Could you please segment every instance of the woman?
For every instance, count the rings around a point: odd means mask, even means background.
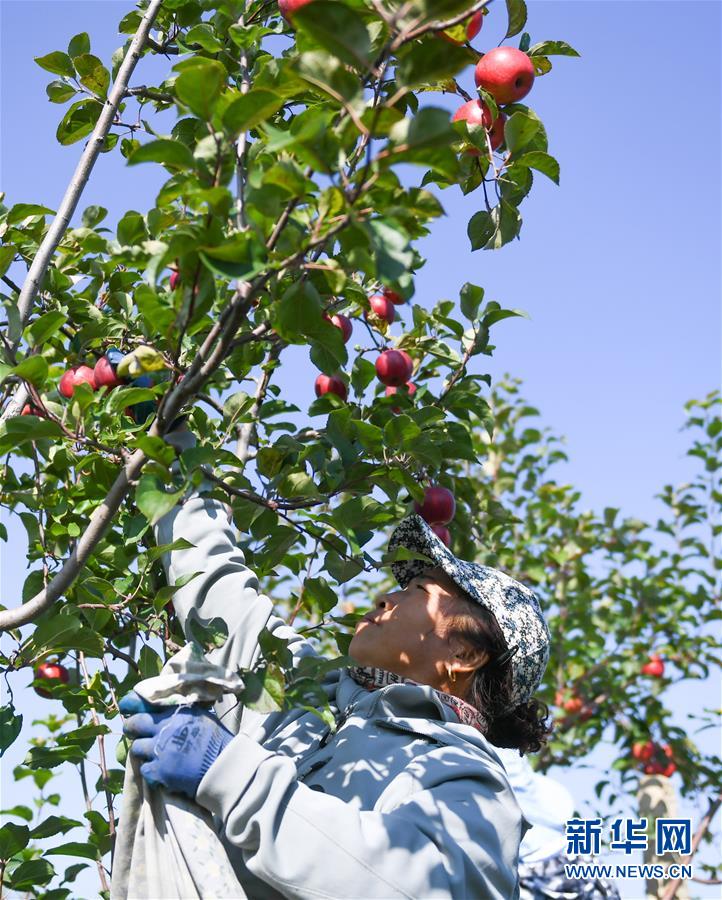
[[[323,685],[337,724],[330,730],[318,715],[299,708],[265,715],[234,706],[234,697],[216,705],[217,717],[197,707],[152,712],[135,693],[120,702],[133,754],[144,762],[140,771],[148,783],[186,794],[212,813],[240,881],[249,897],[408,898],[441,897],[510,900],[519,896],[517,867],[520,842],[528,826],[492,744],[534,751],[547,739],[546,708],[532,698],[549,658],[549,634],[534,593],[501,572],[456,559],[419,516],[409,516],[394,530],[389,548],[405,547],[431,560],[401,560],[391,565],[400,589],[378,596],[373,610],[358,623],[348,653],[358,665],[330,672]],[[169,545],[183,538],[193,546],[167,551],[163,558],[169,582],[188,581],[174,595],[174,607],[189,640],[192,623],[224,619],[229,639],[208,658],[230,669],[252,667],[259,657],[258,636],[265,628],[286,641],[297,660],[316,651],[277,616],[239,550],[223,504],[204,495],[202,488],[161,519],[155,528],[157,544]],[[171,440],[179,449],[195,442],[188,432]]]

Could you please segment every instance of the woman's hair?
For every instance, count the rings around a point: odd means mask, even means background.
[[[512,663],[508,660],[500,665],[496,661],[508,651],[508,645],[494,614],[459,590],[457,595],[465,610],[451,618],[447,634],[463,641],[471,650],[488,651],[490,658],[488,662],[474,672],[467,696],[463,698],[477,709],[487,723],[485,734],[490,743],[500,747],[519,749],[521,755],[530,752],[537,752],[547,741],[553,730],[547,723],[549,708],[542,702],[534,698],[509,710],[512,691]]]

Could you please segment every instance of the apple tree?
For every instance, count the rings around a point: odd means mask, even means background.
[[[550,56],[578,54],[560,39],[531,43],[524,0],[490,8],[490,0],[287,0],[143,0],[119,22],[126,41],[106,63],[94,54],[86,32],[35,59],[51,75],[47,98],[63,107],[56,136],[62,146],[84,142],[76,170],[57,212],[34,200],[0,205],[0,272],[3,282],[0,439],[3,505],[26,528],[30,569],[19,597],[0,612],[7,703],[2,708],[2,751],[19,740],[29,751],[13,774],[39,791],[35,809],[18,805],[0,832],[0,886],[29,895],[63,900],[83,866],[96,865],[101,893],[108,895],[107,856],[113,845],[122,772],[107,750],[119,697],[181,647],[172,604],[175,585],[165,584],[151,526],[204,477],[231,509],[248,562],[270,592],[281,573],[295,585],[288,617],[327,637],[342,661],[356,612],[345,612],[339,594],[360,573],[376,577],[391,562],[378,539],[438,485],[454,491],[459,524],[477,520],[474,465],[491,451],[479,436],[494,433],[489,376],[476,371],[480,357],[492,354],[491,330],[499,320],[522,313],[485,299],[481,286],[462,285],[458,302],[442,299],[429,308],[413,301],[424,263],[416,245],[443,212],[442,191],[457,188],[479,199],[468,229],[471,250],[497,249],[520,235],[522,206],[537,174],[559,181],[543,122],[528,104],[535,80],[551,71]],[[104,154],[121,154],[131,179],[137,166],[155,166],[163,181],[149,209],[124,211],[109,229],[106,208],[80,205],[84,188]],[[313,671],[289,671],[284,648],[267,641],[259,669],[244,673],[249,704],[319,703]],[[55,704],[32,738],[14,682],[32,669],[39,694]],[[51,812],[61,802],[51,783],[59,766],[76,767],[83,798],[75,815]],[[164,437],[185,416],[199,443],[178,456]],[[303,410],[283,397],[283,377],[308,380],[308,406]],[[467,39],[481,40],[495,18],[503,45],[482,55]],[[211,623],[196,636],[206,648],[225,638]],[[145,78],[144,64],[169,61],[161,80]],[[434,93],[452,96],[457,113],[435,100]],[[59,872],[56,856],[83,860]]]
[[[701,747],[703,732],[720,733],[722,710],[694,702],[684,717],[669,695],[683,687],[691,699],[701,681],[719,685],[722,674],[720,634],[722,499],[722,398],[718,390],[687,404],[684,429],[689,435],[688,454],[696,471],[688,484],[662,486],[657,496],[665,512],[652,524],[610,506],[599,512],[580,510],[580,493],[572,484],[558,482],[552,469],[567,460],[560,438],[538,424],[539,412],[522,399],[518,379],[507,378],[491,387],[489,427],[472,431],[473,459],[451,461],[441,481],[454,487],[458,510],[450,529],[454,553],[513,573],[538,593],[552,634],[552,653],[539,695],[553,711],[555,731],[549,743],[530,759],[538,771],[593,763],[590,757],[602,747],[615,758],[606,774],[593,785],[598,804],[592,816],[641,816],[642,796],[662,780],[696,807],[693,853],[697,879],[717,882],[722,875],[715,851],[719,838],[711,826],[722,803],[720,754]],[[363,604],[371,585],[358,578],[352,586]],[[671,900],[680,883],[668,882],[658,896]],[[654,845],[654,820],[650,820],[650,846]]]

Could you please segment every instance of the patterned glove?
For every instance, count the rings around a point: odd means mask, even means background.
[[[221,725],[216,716],[196,706],[163,708],[146,703],[137,693],[132,692],[120,700],[119,709],[125,718],[123,732],[132,742],[130,753],[144,762],[140,768],[141,775],[150,786],[162,785],[169,790],[194,799],[201,780],[210,767],[233,738],[233,734]]]

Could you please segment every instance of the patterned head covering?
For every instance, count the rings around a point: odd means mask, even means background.
[[[390,551],[400,547],[423,554],[430,562],[421,559],[399,560],[391,564],[393,574],[402,589],[415,577],[431,567],[438,566],[471,598],[493,613],[506,640],[509,651],[497,660],[499,665],[511,659],[513,685],[511,703],[512,708],[529,700],[540,683],[549,658],[550,646],[550,635],[537,597],[530,589],[497,569],[457,559],[421,517],[414,514],[404,519],[392,533],[389,544]]]

